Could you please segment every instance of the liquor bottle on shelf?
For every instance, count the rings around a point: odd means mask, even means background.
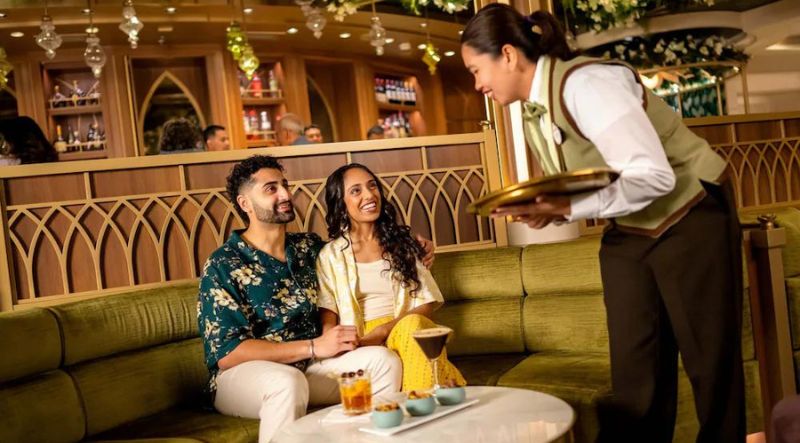
[[[99,84],[99,80],[94,82],[90,89],[85,93],[86,100],[86,104],[93,105],[98,105],[100,100],[100,94],[98,91]]]
[[[260,130],[265,131],[271,131],[272,128],[271,123],[269,117],[268,111],[264,110],[266,111],[261,111],[260,116]]]
[[[67,128],[67,145],[74,145],[76,141],[75,136],[72,129],[70,125],[68,125]]]
[[[398,128],[400,135],[401,138],[405,138],[409,136],[406,125],[406,121],[402,112],[397,113],[397,122]]]
[[[82,150],[81,146],[80,146],[82,142],[80,134],[80,132],[77,128],[73,132],[74,145],[72,148],[73,151],[78,151]]]
[[[248,116],[250,120],[249,124],[250,126],[251,132],[257,132],[259,129],[259,125],[257,113],[255,109],[250,109],[249,113],[248,111]]]
[[[404,102],[409,105],[414,106],[416,101],[414,95],[414,90],[412,87],[410,82],[406,81],[407,82],[404,82],[405,91],[405,95]]]
[[[245,131],[246,137],[246,138],[250,138],[251,129],[250,128],[250,123],[249,116],[248,118],[246,111],[243,117],[244,133]]]
[[[410,91],[411,101],[412,105],[416,105],[417,101],[417,96],[416,89],[412,87],[411,87]]]
[[[261,79],[257,72],[255,73],[252,80],[250,84],[251,97],[262,98],[263,96],[263,84]]]
[[[96,130],[97,124],[95,123],[91,123],[93,124],[90,124],[87,130],[87,142],[92,142],[96,141]]]
[[[67,105],[67,98],[60,90],[60,86],[55,84],[54,88],[54,92],[51,98],[51,107],[63,107]]]
[[[77,80],[73,80],[72,85],[71,98],[74,106],[84,105],[83,98],[84,94],[83,90],[79,86]]]
[[[56,126],[57,137],[53,144],[56,151],[60,153],[67,152],[67,144],[62,135],[62,129],[60,124]]]
[[[387,101],[386,87],[385,80],[381,78],[375,78],[376,97],[377,101],[381,103],[386,103]]]
[[[390,103],[395,103],[395,98],[394,94],[395,92],[394,85],[394,81],[391,80],[387,78],[386,81],[386,101]]]
[[[272,96],[279,96],[278,94],[279,90],[279,86],[274,70],[270,70],[269,72],[268,83],[269,90]]]

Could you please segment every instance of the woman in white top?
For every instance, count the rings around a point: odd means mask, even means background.
[[[600,441],[672,442],[677,400],[677,356],[679,351],[692,384],[700,429],[697,442],[743,442],[745,429],[740,330],[742,287],[741,283],[740,230],[729,184],[725,180],[725,162],[711,150],[707,142],[693,134],[663,102],[640,84],[636,70],[623,63],[576,56],[570,49],[558,22],[548,13],[538,11],[527,18],[508,5],[494,3],[483,8],[469,21],[462,35],[461,55],[467,69],[474,75],[476,90],[504,105],[523,100],[523,124],[530,149],[547,175],[585,168],[609,167],[621,172],[618,180],[604,189],[571,197],[541,196],[527,204],[498,208],[494,216],[508,216],[538,229],[551,223],[591,218],[609,218],[609,228],[602,237],[600,260],[609,333],[613,395],[612,407],[601,411]]]
[[[356,326],[360,346],[385,345],[399,354],[403,364],[403,391],[430,389],[433,384],[432,366],[411,336],[414,331],[435,326],[429,316],[444,303],[442,295],[431,275],[421,261],[425,253],[419,242],[412,237],[409,227],[398,223],[395,207],[386,199],[380,181],[367,167],[357,164],[350,164],[337,169],[327,180],[325,197],[328,210],[326,217],[330,241],[320,252],[317,262],[317,273],[320,284],[318,303],[321,313],[323,331],[340,324]],[[437,362],[440,381],[454,381],[462,386],[465,382],[459,371],[447,360],[445,351]]]

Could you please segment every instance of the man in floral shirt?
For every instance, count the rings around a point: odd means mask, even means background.
[[[198,325],[204,342],[205,360],[211,376],[209,384],[215,408],[223,414],[260,419],[259,442],[268,442],[280,427],[304,415],[308,404],[333,404],[339,401],[338,382],[328,375],[365,369],[371,374],[373,394],[399,391],[402,367],[396,354],[382,346],[358,347],[355,327],[338,326],[322,334],[317,304],[316,258],[324,242],[314,233],[286,233],[286,225],[295,218],[289,187],[280,163],[270,156],[253,156],[236,165],[228,178],[227,189],[235,208],[248,224],[247,230],[233,232],[225,244],[212,253],[203,270],[198,303]]]

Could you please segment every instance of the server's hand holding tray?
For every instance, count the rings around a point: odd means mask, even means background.
[[[484,216],[489,216],[494,209],[503,206],[522,204],[533,201],[538,195],[554,195],[567,196],[601,189],[613,183],[619,176],[618,172],[608,168],[592,168],[572,171],[559,174],[541,177],[504,188],[486,195],[470,204],[467,208],[468,212],[474,213]]]

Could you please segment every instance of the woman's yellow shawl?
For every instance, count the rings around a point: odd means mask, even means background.
[[[359,336],[363,336],[365,321],[358,302],[356,289],[358,280],[355,258],[347,237],[343,236],[336,239],[325,245],[319,254],[316,265],[317,275],[319,281],[318,304],[319,308],[329,309],[339,315],[339,324],[356,326]],[[443,297],[429,270],[417,259],[417,269],[420,286],[412,298],[406,288],[396,279],[392,277],[392,285],[395,298],[394,307],[394,314],[395,318],[415,308],[431,302],[443,303]]]

